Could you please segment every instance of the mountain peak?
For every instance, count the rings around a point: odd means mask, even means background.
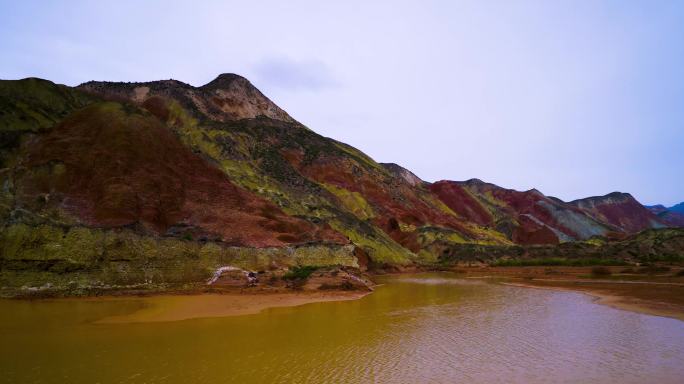
[[[478,178],[472,178],[465,181],[459,183],[462,183],[468,185],[474,185],[472,186],[482,185],[486,185],[491,184],[486,182]]]
[[[237,82],[244,86],[245,85],[254,86],[247,79],[239,75],[232,73],[223,73],[218,75],[215,79],[208,83],[200,87],[204,89],[227,89],[232,85]]]
[[[596,196],[575,200],[569,203],[587,212],[598,220],[619,227],[629,233],[634,233],[649,228],[656,228],[664,225],[658,219],[654,212],[640,204],[631,194],[622,192],[613,192],[603,196]]]
[[[242,79],[247,80],[244,77],[234,73],[222,73],[218,75],[214,81],[219,80],[227,80]]]
[[[231,73],[222,73],[210,82],[200,87],[195,87],[177,80],[164,80],[140,83],[133,83],[94,81],[81,84],[78,88],[112,99],[126,99],[141,105],[151,98],[159,98],[178,101],[194,115],[206,117],[211,120],[223,122],[254,118],[264,116],[274,120],[296,123],[296,121],[263,94],[247,79],[239,75]]]
[[[646,206],[645,206],[648,210],[657,215],[661,214],[662,213],[668,212],[668,209],[664,206],[660,204],[656,204],[658,205]]]
[[[608,194],[607,197],[615,198],[619,198],[634,199],[632,195],[629,193],[616,191]]]
[[[570,204],[573,204],[581,206],[587,205],[606,204],[612,203],[632,201],[636,202],[636,200],[631,194],[622,192],[615,191],[601,196],[594,196],[578,199],[570,202]]]

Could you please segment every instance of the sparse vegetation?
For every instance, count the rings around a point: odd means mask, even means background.
[[[309,278],[312,273],[319,268],[315,266],[295,266],[290,269],[282,278],[285,280],[305,280]]]

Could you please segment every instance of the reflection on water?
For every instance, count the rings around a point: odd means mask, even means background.
[[[189,320],[177,322],[109,325],[91,324],[98,318],[135,311],[152,298],[115,301],[50,301],[46,302],[0,301],[0,382],[79,383],[288,383],[292,382],[465,383],[587,383],[644,383],[684,383],[684,322],[622,311],[592,303],[590,298],[581,294],[511,287],[459,279],[445,273],[386,278],[385,284],[373,294],[356,301],[312,304],[300,307],[268,310],[260,314],[238,317]]]

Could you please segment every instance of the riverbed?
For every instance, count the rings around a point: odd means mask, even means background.
[[[592,297],[580,293],[523,288],[435,273],[382,277],[376,291],[357,300],[313,303],[297,306],[266,309],[258,313],[238,316],[194,318],[178,321],[154,321],[154,310],[165,298],[150,297],[110,300],[0,300],[0,383],[358,383],[645,383],[680,383],[684,381],[684,321],[636,313],[596,304]],[[136,322],[142,312],[146,322]],[[114,324],[102,319],[119,319]]]

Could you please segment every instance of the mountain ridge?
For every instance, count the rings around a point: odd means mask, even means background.
[[[673,206],[668,208],[668,210],[684,214],[684,201]]]
[[[659,219],[668,225],[678,227],[684,227],[684,203],[680,203],[668,208],[661,204],[645,207],[650,211],[656,215],[657,215]]]
[[[245,78],[231,73],[222,73],[210,82],[198,87],[174,79],[145,82],[113,82],[91,81],[80,84],[76,88],[98,95],[111,98],[127,100],[140,103],[155,97],[165,97],[175,99],[190,111],[197,110],[210,119],[221,121],[235,120],[265,116],[273,119],[291,122],[296,121],[268,98]]]
[[[504,211],[518,216],[506,223],[499,222],[500,228],[512,223],[519,228],[526,228],[537,233],[538,240],[531,239],[531,243],[579,240],[595,235],[612,231],[632,233],[646,228],[664,226],[657,216],[645,209],[628,193],[613,192],[603,196],[594,196],[567,202],[545,196],[535,188],[523,192],[505,188],[477,179],[462,181],[443,180],[432,183],[425,182],[406,169],[393,163],[383,164],[375,163],[393,175],[395,181],[416,189],[437,190],[445,183],[452,183],[467,189],[469,194],[480,201],[481,207],[463,210],[460,215],[451,215],[448,211],[443,219],[437,219],[437,225],[445,225],[467,236],[473,237],[473,233],[461,219],[474,220],[476,225],[488,227],[495,225],[494,215],[505,216]],[[90,81],[73,88],[108,100],[132,102],[172,126],[184,125],[190,117],[221,123],[236,121],[264,118],[294,125],[300,125],[251,84],[246,78],[232,73],[223,73],[204,85],[196,87],[178,80],[165,80],[127,83]],[[367,188],[363,191],[355,190],[356,184],[339,178],[343,173],[330,173],[325,177],[323,158],[316,164],[308,164],[304,167],[296,154],[289,149],[283,152],[283,159],[293,165],[297,172],[319,184],[323,183],[362,195],[369,192]],[[342,154],[344,161],[350,153],[362,154],[361,164],[373,161],[353,147],[338,143],[351,149]],[[443,214],[444,209],[432,207],[429,211],[432,219],[426,221],[419,218],[420,225],[424,225]],[[443,189],[438,197],[439,204],[450,201],[450,210],[459,209]],[[503,229],[502,233],[515,242],[527,242],[522,234],[513,239],[513,231]],[[494,202],[482,197],[485,193],[493,193],[504,199]],[[396,226],[389,222],[382,225],[389,234]],[[578,230],[578,220],[594,229]],[[551,212],[562,212],[566,217],[556,220]],[[625,221],[623,216],[634,216],[637,210],[639,218]],[[173,108],[182,110],[177,116],[169,117]],[[416,218],[414,213],[412,218],[405,218],[409,227]],[[389,201],[396,198],[389,198],[379,205],[388,207]],[[501,209],[506,203],[514,205],[510,210]],[[411,204],[394,207],[402,211]],[[350,174],[360,170],[353,165]],[[608,212],[606,207],[622,212]],[[377,168],[371,171],[382,175]],[[425,195],[424,199],[431,200],[431,196]],[[457,193],[452,186],[450,193]],[[405,239],[405,235],[394,234]]]
[[[535,190],[517,191],[479,180],[426,182],[396,163],[379,163],[352,146],[322,136],[300,124],[240,75],[223,74],[199,88],[176,80],[131,83],[90,81],[73,88],[38,79],[0,81],[0,133],[3,137],[0,206],[3,253],[11,256],[13,265],[30,270],[35,265],[84,271],[101,267],[109,254],[121,254],[123,248],[138,256],[135,262],[155,264],[147,259],[163,243],[189,257],[170,260],[200,276],[226,263],[255,268],[268,268],[289,263],[337,264],[369,267],[423,265],[437,262],[444,255],[457,254],[463,246],[551,245],[588,240],[596,236],[623,237],[647,229],[674,225],[643,207],[630,194],[618,193],[566,202]],[[77,244],[84,250],[80,259],[72,259],[54,250]],[[302,259],[297,252],[307,252],[309,259]]]

